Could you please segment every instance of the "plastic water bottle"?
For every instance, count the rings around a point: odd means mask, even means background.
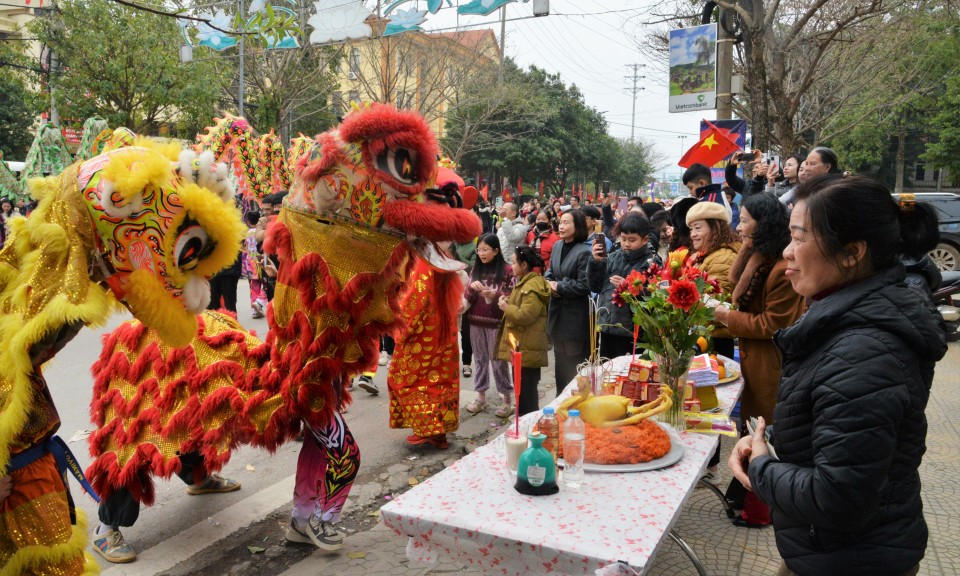
[[[562,475],[563,487],[572,490],[579,490],[584,478],[584,471],[583,466],[585,450],[585,427],[583,421],[579,418],[579,410],[570,410],[568,419],[564,422],[563,441],[564,470]]]
[[[539,420],[537,424],[537,430],[547,438],[543,441],[543,447],[550,452],[556,462],[558,457],[560,437],[559,436],[559,422],[555,415],[555,408],[548,406],[543,409],[543,415]]]

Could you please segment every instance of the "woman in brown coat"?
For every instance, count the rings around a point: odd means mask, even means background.
[[[774,332],[796,323],[805,309],[803,298],[795,292],[785,273],[787,265],[782,253],[790,241],[788,209],[771,193],[762,193],[750,197],[744,203],[738,228],[743,246],[730,272],[730,280],[735,283],[731,301],[734,309],[719,305],[714,311],[718,323],[725,324],[730,335],[739,338],[740,362],[745,384],[741,399],[741,420],[761,416],[769,423],[773,423],[773,413],[781,372],[781,357],[773,341]],[[758,501],[746,502],[744,513],[734,523],[738,525],[761,525],[769,523],[769,512],[753,505],[765,506]],[[735,501],[740,500],[741,488],[734,484],[728,494]]]

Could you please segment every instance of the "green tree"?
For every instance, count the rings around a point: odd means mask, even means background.
[[[21,75],[12,71],[8,66],[0,70],[0,150],[6,160],[23,160],[31,144],[33,137],[33,127],[36,117],[36,110],[30,105],[34,95],[28,90]]]
[[[498,157],[491,154],[505,144],[505,139],[511,141],[528,137],[548,113],[542,107],[543,99],[538,97],[532,86],[524,81],[524,73],[508,57],[505,62],[505,80],[502,84],[497,82],[497,70],[493,68],[482,68],[468,78],[462,89],[454,91],[454,100],[446,116],[447,128],[442,144],[445,154],[459,164],[465,162],[482,163],[489,168],[504,168]]]
[[[36,19],[30,26],[41,42],[51,47],[59,56],[60,68],[54,79],[58,106],[62,117],[79,121],[95,114],[107,119],[111,126],[125,126],[139,133],[155,134],[162,123],[177,123],[181,134],[190,135],[209,123],[214,114],[222,83],[212,61],[181,64],[178,52],[183,38],[176,21],[171,18],[128,8],[107,0],[65,0],[57,4],[57,11],[48,17]],[[163,8],[163,0],[147,0],[142,4],[156,8]]]
[[[249,100],[247,114],[258,131],[264,133],[272,129],[286,137],[289,129],[290,137],[296,137],[298,131],[313,135],[326,129],[337,120],[326,104],[337,85],[335,69],[339,60],[339,51],[330,47],[307,46],[298,49],[270,50],[260,46],[248,50],[244,68]]]
[[[442,144],[461,165],[465,173],[482,172],[496,185],[504,175],[513,183],[519,176],[529,186],[542,180],[547,194],[559,194],[569,191],[572,184],[595,190],[601,189],[603,181],[610,180],[614,189],[636,189],[661,160],[651,153],[652,148],[644,142],[635,144],[616,140],[607,134],[607,123],[598,111],[586,105],[578,87],[565,85],[560,77],[535,67],[523,71],[507,59],[503,85],[487,84],[485,91],[489,98],[459,108],[448,121],[448,133]],[[481,85],[490,79],[477,78]]]
[[[947,169],[954,182],[960,180],[960,125],[960,76],[955,76],[948,79],[945,92],[938,101],[938,107],[939,111],[931,120],[932,125],[937,127],[935,134],[938,140],[927,145],[925,154],[921,157],[928,161],[935,167]]]
[[[951,10],[934,10],[927,13],[891,21],[889,33],[883,35],[872,54],[864,54],[865,58],[886,58],[892,60],[887,74],[878,78],[845,110],[831,117],[824,125],[827,131],[836,135],[825,142],[837,151],[845,168],[881,179],[899,193],[908,184],[905,167],[908,159],[916,158],[940,127],[935,118],[944,105],[942,97],[948,85],[943,80],[956,76],[960,69],[960,20]]]
[[[665,158],[661,153],[657,152],[652,144],[643,140],[634,142],[627,138],[617,140],[621,155],[619,162],[609,178],[612,190],[623,190],[633,194],[642,187],[650,176],[664,163]]]

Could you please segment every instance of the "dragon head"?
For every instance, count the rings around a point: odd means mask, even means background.
[[[170,345],[181,345],[189,341],[197,329],[195,315],[207,307],[210,297],[208,278],[234,261],[245,231],[234,203],[233,189],[227,181],[227,167],[213,162],[213,155],[208,152],[198,156],[191,150],[181,150],[178,144],[150,146],[146,141],[138,141],[135,146],[118,148],[82,163],[77,172],[77,184],[95,230],[97,262],[112,292],[143,323],[156,329]]]
[[[351,112],[339,127],[319,135],[297,163],[293,185],[284,205],[301,212],[338,217],[368,226],[398,233],[410,239],[431,242],[450,240],[465,242],[477,237],[481,230],[479,219],[468,210],[463,210],[462,187],[445,181],[438,187],[437,141],[424,119],[414,112],[400,111],[386,104],[374,104]]]

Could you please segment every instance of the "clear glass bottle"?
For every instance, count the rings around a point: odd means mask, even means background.
[[[565,420],[563,428],[563,451],[564,469],[562,475],[563,488],[573,490],[579,490],[583,482],[584,472],[583,466],[585,451],[585,426],[579,415],[579,410],[570,410],[568,413],[569,417]]]
[[[537,424],[537,430],[546,437],[542,446],[550,452],[556,462],[558,458],[559,446],[560,439],[559,436],[559,422],[555,415],[555,408],[548,406],[543,409],[543,415],[539,420]]]

